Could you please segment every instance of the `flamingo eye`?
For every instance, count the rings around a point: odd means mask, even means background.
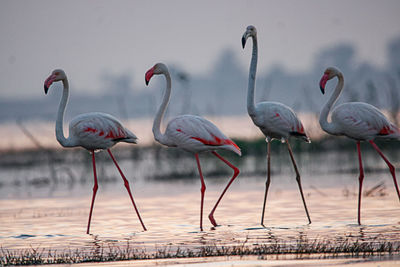
[[[57,72],[56,71],[55,75],[59,75],[61,73]]]

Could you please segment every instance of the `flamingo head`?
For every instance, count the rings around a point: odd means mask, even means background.
[[[242,37],[242,46],[244,49],[247,39],[250,37],[256,37],[257,35],[257,31],[255,27],[251,25],[247,27],[245,32]]]
[[[340,71],[334,67],[330,67],[326,69],[320,81],[319,86],[320,84],[320,89],[323,95],[325,92],[325,88],[327,81],[328,81],[336,76],[340,73]]]
[[[49,88],[53,82],[61,81],[66,79],[66,75],[64,71],[60,69],[55,69],[50,76],[45,80],[44,85],[44,91],[46,95],[47,93]]]
[[[168,69],[166,65],[162,63],[158,63],[156,64],[146,72],[145,77],[145,81],[146,85],[148,85],[150,80],[153,76],[153,75],[157,75],[162,74],[169,73]]]

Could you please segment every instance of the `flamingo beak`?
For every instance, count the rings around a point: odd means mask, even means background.
[[[150,69],[146,72],[145,77],[145,81],[146,85],[148,85],[150,80],[154,74],[154,67]]]
[[[44,90],[45,94],[47,94],[49,89],[49,88],[54,81],[55,79],[55,75],[52,75],[50,76],[45,80],[44,85]]]
[[[325,92],[325,88],[326,84],[329,79],[329,74],[324,74],[321,79],[319,85],[320,85],[320,89],[323,95]]]
[[[245,33],[242,37],[241,42],[242,40],[242,47],[244,50],[246,42],[247,38],[247,33]]]

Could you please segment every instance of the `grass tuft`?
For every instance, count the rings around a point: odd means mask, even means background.
[[[166,246],[156,247],[153,252],[148,252],[144,249],[131,247],[128,241],[125,246],[107,245],[97,247],[88,252],[79,250],[67,250],[60,252],[55,250],[40,248],[33,248],[18,250],[10,250],[3,248],[0,249],[0,262],[1,266],[20,265],[61,264],[67,264],[91,262],[104,262],[130,260],[181,258],[208,257],[223,256],[245,256],[256,255],[261,259],[269,255],[294,255],[300,258],[309,257],[327,258],[340,257],[364,257],[400,254],[400,242],[396,241],[392,242],[388,241],[371,241],[365,242],[360,240],[346,239],[339,241],[333,242],[329,240],[314,240],[310,241],[306,238],[300,236],[295,242],[291,243],[283,242],[277,239],[273,242],[268,244],[247,244],[247,240],[239,245],[229,246],[209,245],[194,249]]]

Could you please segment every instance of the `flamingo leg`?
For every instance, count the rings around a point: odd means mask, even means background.
[[[124,181],[124,184],[127,190],[130,197],[132,203],[136,212],[140,222],[142,226],[144,231],[146,231],[147,230],[142,220],[139,212],[137,208],[132,195],[131,192],[128,180],[127,180],[119,166],[113,155],[110,150],[111,149],[107,149],[108,152],[113,161],[117,168],[121,176]]]
[[[226,192],[227,190],[238,175],[240,171],[239,170],[239,169],[227,160],[214,151],[212,151],[213,154],[230,167],[234,170],[234,174],[221,194],[215,205],[209,215],[209,219],[213,225],[213,226],[217,226],[217,224],[214,218],[214,213],[219,203]]]
[[[92,156],[92,162],[94,178],[94,182],[92,198],[90,210],[88,222],[87,228],[87,232],[85,233],[89,234],[91,220],[94,203],[96,195],[98,189],[98,185],[96,169],[95,158],[95,154],[94,150],[91,150],[90,152]]]
[[[369,141],[374,148],[379,154],[386,163],[388,166],[391,174],[393,178],[394,183],[397,193],[400,202],[400,193],[396,178],[395,169],[395,168],[384,155],[375,143],[371,140]]]
[[[265,191],[263,204],[261,220],[261,224],[264,228],[265,227],[264,222],[264,216],[266,204],[268,190],[270,185],[270,152],[271,142],[267,140],[267,178],[265,186]]]
[[[361,206],[362,188],[364,176],[363,164],[362,163],[361,152],[360,141],[357,141],[357,147],[359,163],[359,168],[360,172],[359,177],[359,187],[358,206],[358,224],[361,225],[361,213],[360,215]]]
[[[311,224],[311,221],[307,207],[304,196],[301,184],[301,181],[300,174],[297,167],[293,154],[289,141],[287,139],[288,152],[289,150],[290,157],[294,167],[294,169],[296,173],[296,180],[298,184],[301,196],[306,213],[306,214],[308,218],[309,224]]]
[[[195,155],[198,169],[201,181],[201,198],[200,215],[200,230],[203,231],[203,224],[202,226],[203,218],[203,214],[204,196],[206,188],[203,176],[201,169],[199,157],[197,153]]]

